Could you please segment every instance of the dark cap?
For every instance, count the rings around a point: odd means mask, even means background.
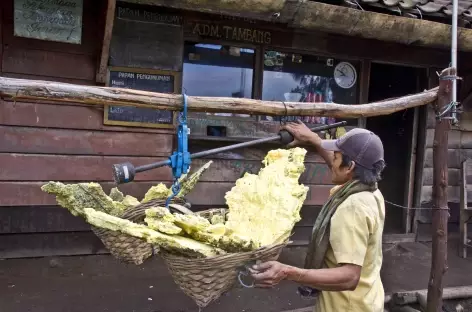
[[[368,130],[360,128],[356,128],[351,130],[336,140],[322,140],[321,146],[326,150],[333,151],[337,151],[351,158],[354,162],[363,167],[369,169],[373,169],[374,164],[384,159],[384,152],[383,145],[379,137],[372,132]]]

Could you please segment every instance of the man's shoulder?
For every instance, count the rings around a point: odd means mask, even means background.
[[[365,191],[357,193],[351,194],[344,202],[339,205],[338,209],[341,213],[345,210],[352,210],[357,212],[355,213],[365,214],[373,217],[378,214],[379,210],[378,211],[379,203],[384,206],[384,200],[381,191],[377,189],[375,192]]]

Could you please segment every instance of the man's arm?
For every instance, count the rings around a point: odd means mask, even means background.
[[[292,122],[288,123],[281,128],[286,130],[294,136],[294,141],[287,146],[292,147],[302,145],[314,146],[317,152],[325,161],[329,168],[333,167],[332,166],[333,158],[333,152],[327,151],[321,147],[321,139],[317,133],[312,132],[303,122],[300,121],[296,122]]]
[[[294,267],[287,267],[287,279],[322,291],[351,291],[356,289],[361,275],[361,266],[350,264],[345,264],[336,268],[326,269],[320,269],[316,270],[312,269],[302,269]]]
[[[254,266],[251,270],[252,276],[255,280],[256,287],[270,288],[276,285],[282,280],[287,279],[301,284],[307,286],[324,291],[346,291],[356,289],[360,278],[361,270],[361,266],[350,264],[344,264],[336,268],[326,269],[303,269],[286,265],[276,261],[271,261]]]
[[[325,150],[321,146],[321,138],[315,133],[313,133],[313,136],[307,144],[311,145],[315,147],[316,151],[324,160],[330,169],[331,169],[334,156],[334,152]]]
[[[372,221],[367,212],[367,208],[360,201],[349,198],[340,205],[331,219],[330,232],[330,244],[339,267],[327,269],[303,269],[297,268],[276,262],[269,262],[254,266],[253,278],[256,280],[257,287],[272,287],[285,278],[316,289],[328,291],[338,291],[353,290],[357,287],[361,274],[361,269],[364,263],[364,259],[367,252],[369,238],[373,225]]]

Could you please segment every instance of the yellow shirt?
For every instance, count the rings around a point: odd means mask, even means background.
[[[343,263],[354,264],[362,266],[360,279],[357,288],[353,291],[330,292],[326,291],[321,292],[319,299],[315,306],[315,312],[384,312],[384,290],[380,275],[380,271],[382,264],[382,237],[385,215],[385,207],[383,195],[378,190],[373,193],[369,192],[362,192],[351,195],[339,206],[331,219],[330,234],[330,243],[325,260],[325,265],[329,268],[334,268]],[[339,185],[330,191],[335,192],[339,187]]]

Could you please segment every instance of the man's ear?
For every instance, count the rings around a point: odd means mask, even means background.
[[[356,165],[357,164],[353,161],[351,161],[348,168],[348,172],[353,172]]]

